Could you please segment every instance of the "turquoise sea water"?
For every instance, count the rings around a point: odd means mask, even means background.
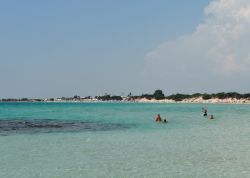
[[[194,104],[165,104],[133,103],[0,103],[0,177],[9,178],[28,178],[41,177],[52,178],[108,177],[146,177],[150,178],[173,177],[227,177],[248,178],[250,174],[250,105]],[[154,118],[158,113],[167,118],[169,124],[159,124],[154,122]],[[208,114],[215,115],[215,121],[202,117],[201,107],[208,107]]]

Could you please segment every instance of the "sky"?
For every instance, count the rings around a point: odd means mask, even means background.
[[[227,92],[232,91],[243,93],[249,92],[250,84],[249,80],[250,72],[250,52],[248,42],[250,38],[250,2],[246,0],[191,0],[187,1],[179,0],[108,0],[104,1],[98,0],[52,0],[35,1],[31,0],[9,0],[0,2],[0,98],[38,98],[70,96],[78,95],[83,96],[90,96],[102,95],[106,93],[117,95],[152,93],[157,89],[161,89],[167,95],[175,93],[210,93],[223,91]]]

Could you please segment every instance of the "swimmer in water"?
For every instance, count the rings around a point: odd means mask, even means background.
[[[162,122],[162,120],[160,114],[158,114],[155,120],[157,122]]]
[[[203,114],[204,112],[203,116],[207,116],[207,109],[206,108],[202,108]]]
[[[168,120],[167,122],[166,117],[163,121],[164,123],[168,123]]]

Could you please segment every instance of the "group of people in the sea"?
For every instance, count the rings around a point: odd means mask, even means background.
[[[156,123],[157,122],[169,123],[168,122],[165,117],[163,120],[163,122],[161,117],[160,114],[158,114],[155,119]]]
[[[211,115],[208,117],[208,110],[206,108],[202,107],[203,116],[209,118],[207,119],[214,119],[214,117],[215,116]],[[160,117],[160,113],[159,115],[158,113],[155,119],[156,123],[157,122],[169,123],[168,122],[165,117],[162,121],[161,115]]]
[[[208,111],[206,108],[202,107],[203,116],[206,117],[208,117],[208,119],[214,119],[214,116],[212,115],[209,116],[209,118],[207,113]]]

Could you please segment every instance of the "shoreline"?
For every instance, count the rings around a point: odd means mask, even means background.
[[[152,99],[148,99],[144,98],[129,100],[126,98],[125,98],[122,100],[108,100],[88,99],[74,99],[70,100],[56,99],[56,97],[53,101],[44,99],[45,100],[38,101],[34,99],[30,99],[26,101],[19,100],[7,101],[0,100],[0,103],[7,103],[22,102],[26,103],[30,102],[41,103],[176,103],[195,104],[250,104],[250,99],[245,99],[227,98],[223,99],[213,98],[205,100],[200,97],[196,97],[198,98],[194,98],[184,99],[180,101],[176,101],[171,99],[164,99],[160,100]]]
[[[157,100],[153,99],[149,100],[144,98],[145,99],[139,99],[135,102],[146,103],[189,103],[206,104],[250,104],[250,99],[240,99],[230,98],[222,99],[214,98],[206,100],[202,99],[202,97],[200,97],[196,98],[184,99],[181,101],[177,101],[169,99]]]

